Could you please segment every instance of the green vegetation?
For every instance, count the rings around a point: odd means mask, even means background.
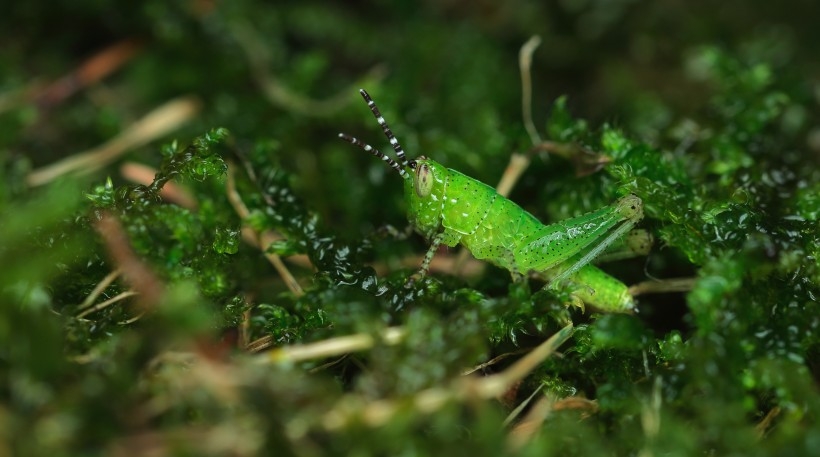
[[[642,5],[626,2],[377,3],[149,1],[114,6],[102,1],[63,1],[7,4],[0,26],[0,455],[156,455],[807,455],[820,453],[820,117],[816,25],[818,6],[696,2]],[[569,306],[572,290],[542,291],[539,282],[512,283],[508,271],[469,262],[461,272],[454,267],[458,252],[440,252],[430,275],[407,289],[404,282],[418,267],[427,244],[417,235],[402,241],[385,235],[384,225],[406,225],[400,178],[382,162],[335,137],[345,131],[386,151],[390,148],[356,90],[367,87],[411,158],[421,154],[494,186],[514,153],[533,159],[509,197],[547,224],[576,216],[634,192],[644,201],[644,227],[656,238],[650,255],[602,266],[628,285],[672,278],[695,278],[686,292],[640,293],[637,314],[604,314]],[[538,133],[552,145],[535,149],[522,118],[518,50],[534,34],[543,39],[532,60],[532,111]],[[527,354],[550,338],[546,354],[519,379],[508,378]],[[578,157],[605,158],[608,164],[585,169]],[[500,392],[489,386],[504,378]]]

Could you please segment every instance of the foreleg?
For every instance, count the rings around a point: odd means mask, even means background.
[[[417,280],[419,280],[425,277],[429,271],[430,264],[439,247],[444,239],[445,235],[443,232],[437,234],[432,238],[430,246],[423,259],[421,267],[418,271],[409,278],[405,286],[409,287]]]

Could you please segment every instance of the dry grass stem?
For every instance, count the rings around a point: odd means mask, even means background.
[[[298,297],[304,295],[304,291],[279,256],[273,253],[265,252],[265,247],[270,245],[273,236],[279,239],[280,237],[268,234],[260,234],[250,229],[246,230],[243,227],[243,236],[246,232],[253,233],[252,239],[254,245],[263,250],[264,255],[277,271],[290,291]],[[226,190],[228,198],[234,210],[243,222],[249,217],[250,213],[245,205],[236,189],[235,176],[235,166],[229,163],[226,184]]]
[[[98,147],[76,154],[31,172],[27,178],[27,183],[31,186],[38,186],[46,184],[59,177],[69,174],[83,174],[95,171],[108,165],[130,150],[140,147],[166,135],[193,118],[200,109],[200,102],[193,97],[182,97],[170,101],[153,110],[121,133]]]

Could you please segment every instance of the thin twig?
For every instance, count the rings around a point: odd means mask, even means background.
[[[766,433],[771,427],[773,423],[777,416],[779,416],[782,411],[780,406],[773,407],[759,423],[755,425],[755,431],[757,435],[758,439],[762,439]]]
[[[324,428],[329,431],[339,430],[354,422],[376,428],[386,423],[399,411],[411,407],[418,412],[427,414],[432,413],[451,401],[495,398],[501,395],[512,385],[521,380],[548,357],[556,352],[557,348],[569,339],[573,331],[573,327],[570,323],[503,372],[482,378],[470,377],[457,378],[448,388],[436,387],[420,391],[410,399],[394,400],[388,399],[376,401],[366,401],[359,397],[351,395],[342,398],[335,407],[326,413],[322,421]]]
[[[524,172],[528,167],[531,161],[530,156],[526,154],[514,153],[511,154],[509,162],[503,173],[502,177],[496,188],[498,194],[504,197],[508,197],[510,193]]]
[[[505,353],[495,357],[492,359],[463,372],[462,375],[468,375],[480,370],[482,370],[499,362],[512,356],[527,352],[532,349],[528,348],[523,348],[516,351]]]
[[[248,343],[245,347],[247,351],[252,353],[259,352],[272,346],[273,344],[273,337],[269,335],[266,335]]]
[[[661,425],[662,387],[663,381],[660,376],[655,378],[653,385],[653,389],[649,398],[642,401],[641,416],[641,423],[645,438],[645,442],[643,447],[638,454],[639,457],[651,457],[654,455],[653,448],[658,436]]]
[[[557,399],[548,395],[539,400],[530,410],[523,420],[513,428],[508,436],[507,445],[512,450],[516,450],[521,448],[537,435],[537,432],[542,429],[543,422],[555,411],[570,410],[577,410],[581,411],[581,417],[585,418],[598,411],[598,405],[596,401],[580,397],[569,397],[561,399]]]
[[[181,207],[194,211],[198,208],[198,203],[195,197],[188,188],[173,181],[167,181],[160,190],[159,195],[164,200],[176,204]],[[150,185],[154,180],[158,172],[155,168],[134,162],[125,162],[120,167],[120,173],[122,177],[130,181],[145,185]]]
[[[378,341],[388,345],[395,345],[403,339],[406,333],[402,327],[391,327],[386,329],[376,338],[372,335],[363,333],[332,338],[311,343],[294,345],[277,348],[265,354],[261,360],[280,363],[285,362],[292,363],[335,356],[372,348]]]
[[[77,314],[77,318],[83,318],[89,314],[103,309],[113,304],[132,296],[137,295],[137,292],[129,290],[121,293],[88,309]]]
[[[329,116],[339,111],[354,100],[350,95],[359,87],[358,83],[324,100],[318,100],[307,97],[292,90],[283,84],[269,69],[271,65],[268,50],[270,46],[261,39],[250,22],[236,22],[228,29],[245,54],[254,80],[261,89],[268,101],[275,105],[301,115],[318,117]],[[378,81],[384,78],[386,72],[382,65],[377,65],[368,72],[368,79]]]
[[[128,151],[140,147],[175,130],[180,126],[194,117],[201,107],[198,100],[192,97],[182,97],[170,101],[155,109],[133,124],[121,133],[98,147],[76,154],[31,172],[27,178],[27,183],[31,186],[38,186],[43,185],[61,176],[72,173],[83,174],[97,170],[109,164]]]
[[[264,255],[277,271],[291,292],[298,297],[304,295],[304,291],[277,254],[264,251],[271,241],[263,234],[252,232],[255,236],[255,245],[262,249]],[[226,184],[226,190],[228,199],[235,211],[243,222],[250,216],[250,212],[245,205],[236,189],[235,180],[235,166],[229,163]]]
[[[546,152],[563,158],[571,162],[575,171],[576,177],[582,177],[590,175],[600,171],[603,167],[612,162],[612,158],[606,155],[591,150],[575,142],[562,143],[551,141],[543,141],[536,144],[526,153],[531,156],[539,152]]]
[[[507,445],[510,450],[516,451],[520,449],[529,442],[530,442],[540,429],[543,423],[554,409],[554,405],[557,399],[551,395],[547,395],[540,398],[528,412],[524,419],[515,425],[507,436]]]
[[[315,367],[308,370],[308,373],[312,374],[327,370],[328,369],[342,362],[348,358],[349,354],[345,354],[340,357],[336,359]]]
[[[117,70],[132,59],[142,48],[142,44],[136,39],[125,39],[107,47],[86,60],[70,73],[47,86],[37,97],[37,103],[44,107],[51,107],[60,103],[75,93],[103,79]]]
[[[539,393],[540,393],[544,386],[544,384],[540,384],[528,397],[513,409],[508,415],[505,419],[502,424],[505,427],[512,423],[525,409]]]
[[[137,254],[132,248],[127,234],[116,216],[108,213],[103,213],[99,220],[95,223],[95,228],[102,238],[109,254],[113,262],[122,272],[124,280],[139,297],[136,301],[137,309],[141,311],[151,310],[159,302],[165,291],[165,285],[150,268]]]
[[[141,319],[145,314],[145,312],[142,312],[138,314],[137,315],[122,321],[118,322],[118,325],[129,325]]]
[[[655,293],[684,292],[692,290],[697,279],[694,277],[686,278],[672,278],[660,280],[654,280],[646,281],[630,286],[628,290],[633,297],[644,294]]]
[[[252,310],[248,309],[243,312],[243,317],[241,322],[239,326],[239,347],[247,349],[250,343],[250,337],[251,311]]]
[[[532,88],[531,73],[532,55],[541,42],[540,36],[534,35],[521,48],[519,54],[519,64],[522,88],[522,112],[524,124],[533,144],[539,144],[542,140],[534,125],[532,118]]]
[[[497,396],[502,394],[506,390],[507,386],[511,385],[515,382],[522,379],[544,361],[548,357],[557,351],[558,347],[568,340],[573,332],[573,324],[570,322],[563,328],[550,338],[525,356],[516,362],[506,370],[500,373],[482,379],[482,392],[487,396]]]
[[[93,305],[99,295],[122,274],[120,269],[115,269],[103,278],[94,288],[82,303],[78,306],[77,311],[81,311]]]

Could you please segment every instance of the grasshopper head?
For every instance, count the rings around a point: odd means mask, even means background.
[[[419,158],[408,162],[408,166],[410,179],[405,180],[404,189],[405,199],[407,203],[408,218],[410,222],[420,233],[429,238],[437,232],[440,227],[444,198],[446,178],[448,170],[436,161],[420,156]]]

